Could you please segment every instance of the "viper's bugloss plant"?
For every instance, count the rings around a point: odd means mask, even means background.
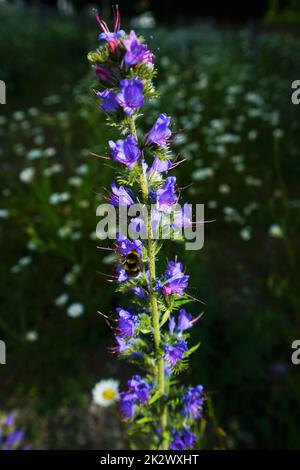
[[[144,433],[151,449],[189,449],[195,447],[197,438],[193,428],[202,419],[204,396],[202,386],[187,387],[179,384],[177,375],[188,367],[189,356],[198,348],[199,344],[188,348],[189,330],[201,316],[195,318],[182,306],[194,299],[187,292],[189,278],[182,264],[176,259],[168,262],[164,273],[158,275],[156,264],[157,257],[162,247],[162,241],[156,235],[164,226],[165,219],[178,204],[180,196],[175,177],[166,175],[179,163],[173,157],[170,147],[172,133],[170,116],[162,112],[144,136],[135,125],[142,117],[141,108],[145,101],[158,96],[152,83],[156,73],[153,53],[149,50],[144,40],[133,31],[127,34],[120,28],[120,16],[117,6],[114,11],[114,31],[110,32],[105,22],[96,14],[96,18],[103,32],[99,36],[100,46],[88,55],[96,76],[95,94],[99,99],[99,105],[106,115],[108,124],[117,128],[123,138],[108,143],[108,154],[99,156],[113,160],[119,164],[116,180],[112,182],[110,192],[103,198],[113,206],[130,208],[134,203],[140,203],[146,210],[146,217],[132,217],[129,224],[132,231],[145,234],[142,240],[130,237],[120,232],[116,234],[115,250],[118,261],[115,278],[117,290],[126,294],[126,306],[117,308],[114,318],[105,315],[107,321],[114,330],[116,343],[112,349],[120,356],[139,366],[142,375],[135,375],[128,381],[126,389],[120,392],[120,410],[122,417],[130,422],[132,433],[140,436]],[[171,235],[178,239],[179,229],[193,225],[190,207],[186,204],[172,214]]]
[[[7,415],[6,414],[0,415],[0,450],[27,450],[29,449],[28,445],[24,443],[24,431],[16,427],[15,416],[11,413]]]

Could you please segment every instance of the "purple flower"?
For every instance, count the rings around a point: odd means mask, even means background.
[[[155,157],[154,161],[153,161],[152,165],[148,171],[149,177],[153,176],[154,173],[167,173],[170,169],[172,166],[172,161],[169,159],[162,160],[158,157]]]
[[[137,251],[137,252],[141,257],[142,253],[142,250],[143,246],[141,240],[134,240],[132,241],[127,238],[121,233],[117,233],[116,236],[117,240],[116,243],[119,250],[122,256],[126,256],[128,252],[133,251]]]
[[[171,432],[173,439],[170,444],[170,449],[173,450],[186,450],[187,448],[191,448],[195,445],[197,438],[195,434],[191,432],[191,431],[188,427],[184,427],[183,431],[181,432],[175,431],[177,430],[172,430]]]
[[[172,294],[176,294],[180,296],[184,295],[184,289],[187,288],[189,276],[184,274],[182,270],[182,263],[171,261],[168,264],[168,269],[164,276],[164,282],[162,286],[162,290],[163,294],[167,296]]]
[[[180,433],[176,431],[172,431],[172,435],[173,439],[170,444],[170,450],[186,450],[186,446],[184,442]]]
[[[129,38],[127,39],[123,39],[123,43],[125,47],[126,51],[124,59],[125,64],[126,68],[131,67],[141,62],[149,63],[151,64],[153,60],[153,55],[151,51],[149,51],[146,45],[141,43],[136,35],[134,31],[130,31]]]
[[[134,202],[133,200],[131,191],[123,186],[117,187],[114,181],[111,186],[112,192],[112,194],[110,198],[110,203],[115,206],[125,206],[127,207],[133,204]]]
[[[170,317],[169,322],[169,330],[172,335],[176,330],[179,332],[186,331],[184,330],[191,328],[193,325],[193,321],[192,323],[193,318],[191,314],[187,312],[184,308],[182,308],[179,313],[178,320],[178,324],[176,329],[176,322],[174,318],[175,317]]]
[[[117,312],[119,316],[118,323],[117,332],[117,336],[128,339],[133,337],[135,331],[139,324],[139,320],[137,316],[132,314],[126,310],[121,308],[116,308]]]
[[[120,266],[117,266],[116,270],[117,272],[117,283],[120,284],[127,281],[127,280],[131,279],[127,274],[125,270]]]
[[[138,375],[135,375],[127,382],[129,390],[133,395],[138,403],[143,404],[144,404],[149,401],[150,397],[150,393],[153,386],[153,385],[148,383],[145,379]]]
[[[167,146],[167,142],[172,133],[168,126],[169,126],[171,118],[164,113],[158,117],[158,118],[149,132],[147,136],[146,143],[151,144],[156,144],[159,146],[166,148]]]
[[[130,169],[134,168],[141,154],[141,152],[137,145],[137,140],[133,135],[129,135],[126,139],[122,140],[113,141],[109,141],[109,145],[112,152],[112,156],[114,160],[124,164]]]
[[[115,112],[119,106],[117,101],[116,100],[116,93],[113,92],[108,90],[105,90],[101,92],[97,91],[96,95],[104,101],[100,104],[101,109],[106,112],[109,113]]]
[[[184,354],[187,350],[188,349],[186,341],[182,339],[179,339],[174,345],[166,344],[163,346],[165,353],[164,358],[171,366],[175,366],[180,359],[181,361],[184,357]]]
[[[191,328],[193,325],[192,320],[193,318],[191,314],[187,312],[184,308],[182,308],[179,313],[178,320],[178,331],[184,331],[187,329]]]
[[[176,178],[174,177],[168,177],[165,181],[163,185],[156,193],[156,206],[159,211],[170,213],[172,206],[177,202],[178,198],[176,194],[175,189]]]
[[[111,40],[115,40],[117,41],[120,37],[125,35],[126,34],[124,30],[120,30],[116,32],[104,32],[99,34],[98,38],[101,42],[101,40],[105,40],[108,42]]]
[[[116,341],[117,345],[111,349],[114,352],[122,353],[126,351],[132,346],[134,346],[135,342],[135,340],[134,339],[126,340],[119,336],[116,336]]]
[[[137,78],[131,79],[125,79],[121,80],[120,85],[120,92],[117,94],[116,99],[119,104],[124,110],[127,115],[132,115],[138,108],[142,106],[144,102],[144,98],[142,93],[144,86],[143,82]]]
[[[183,412],[185,416],[193,419],[202,418],[204,400],[203,399],[203,386],[199,385],[195,387],[190,387],[184,390],[184,393],[182,394],[182,398],[184,405]]]
[[[148,402],[150,398],[150,394],[153,384],[149,384],[145,379],[138,375],[134,375],[127,383],[128,387],[128,391],[121,392],[120,397],[120,410],[123,418],[128,419],[132,418],[134,414],[136,404],[144,404]]]
[[[137,297],[143,299],[149,298],[148,297],[148,295],[144,288],[138,286],[134,286],[133,285],[132,290]]]
[[[120,411],[123,418],[124,419],[130,419],[133,417],[135,409],[134,397],[132,394],[125,392],[121,392],[120,395]]]
[[[104,66],[99,64],[98,63],[95,67],[95,71],[100,80],[104,82],[108,82],[112,80],[113,78],[113,76],[110,70]]]
[[[176,328],[176,322],[174,318],[174,317],[171,316],[169,320],[169,331],[172,335],[175,332]]]
[[[192,220],[192,209],[190,204],[186,203],[183,206],[180,211],[174,211],[174,219],[172,224],[172,228],[173,228],[175,232],[181,229],[186,227],[190,227],[192,223],[191,218]]]
[[[0,419],[0,450],[25,450],[29,446],[25,446],[23,441],[24,437],[24,431],[16,428],[15,421],[13,414],[12,413]]]
[[[105,41],[110,42],[112,41],[117,42],[118,38],[124,35],[125,35],[125,31],[121,30],[120,29],[120,24],[121,20],[119,11],[118,6],[115,6],[113,11],[114,15],[114,31],[112,32],[111,33],[107,25],[104,20],[103,21],[96,10],[95,15],[96,19],[100,26],[103,32],[98,37],[99,40],[107,40]]]

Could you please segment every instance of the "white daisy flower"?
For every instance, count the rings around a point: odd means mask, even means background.
[[[102,380],[96,384],[92,390],[92,394],[93,402],[99,406],[106,407],[110,406],[114,403],[119,399],[119,381],[112,379],[108,379],[106,380]]]

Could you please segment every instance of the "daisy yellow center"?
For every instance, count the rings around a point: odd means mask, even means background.
[[[107,400],[110,400],[114,398],[116,394],[116,393],[114,389],[107,389],[103,391],[103,398]]]

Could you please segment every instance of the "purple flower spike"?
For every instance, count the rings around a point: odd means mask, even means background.
[[[124,59],[125,64],[126,68],[128,68],[142,62],[152,64],[153,60],[153,55],[151,51],[149,51],[146,45],[141,43],[136,35],[134,31],[130,31],[129,38],[127,39],[123,39],[123,43],[125,47],[126,51]]]
[[[184,406],[183,412],[185,416],[193,419],[202,418],[203,408],[203,402],[204,404],[203,395],[204,391],[203,390],[203,386],[199,385],[195,387],[190,387],[184,390],[182,397],[183,402]]]
[[[168,344],[164,345],[164,352],[165,350],[164,360],[168,362],[171,366],[175,366],[180,359],[181,361],[184,357],[184,353],[188,349],[186,341],[182,339],[183,340],[178,340],[176,344],[172,345]]]
[[[149,132],[146,141],[147,144],[155,144],[162,147],[166,148],[167,146],[167,142],[172,133],[168,126],[169,126],[171,118],[164,113],[163,112],[158,118]]]
[[[121,80],[120,85],[120,92],[117,94],[116,99],[119,104],[124,110],[127,115],[132,115],[138,108],[142,106],[144,102],[144,98],[142,93],[144,86],[143,82],[137,78],[132,79],[125,79]]]
[[[184,331],[192,327],[193,326],[192,321],[193,318],[191,314],[187,312],[184,308],[182,308],[179,313],[178,320],[178,331]]]
[[[164,283],[162,289],[163,294],[167,296],[172,294],[176,294],[180,296],[184,295],[184,289],[187,288],[189,276],[184,274],[182,270],[182,264],[177,262],[170,261],[168,264],[168,269],[164,277]]]
[[[117,101],[116,100],[116,96],[117,96],[114,92],[107,90],[106,90],[102,92],[96,91],[96,95],[103,100],[101,104],[100,105],[101,109],[106,112],[109,113],[115,112],[119,106]]]
[[[156,205],[158,210],[163,212],[170,213],[172,206],[177,202],[178,198],[176,194],[175,189],[176,178],[174,177],[169,177],[165,180],[164,184],[161,189],[157,190],[156,195]]]
[[[127,189],[123,186],[117,187],[114,181],[111,186],[112,191],[112,195],[110,199],[110,203],[115,206],[127,206],[127,207],[133,204],[134,202],[133,200],[131,191]]]
[[[114,160],[124,164],[130,169],[134,168],[141,154],[141,152],[138,147],[136,139],[133,135],[129,135],[126,139],[122,140],[117,140],[116,142],[110,141],[109,142],[110,149],[112,150],[112,156]]]

